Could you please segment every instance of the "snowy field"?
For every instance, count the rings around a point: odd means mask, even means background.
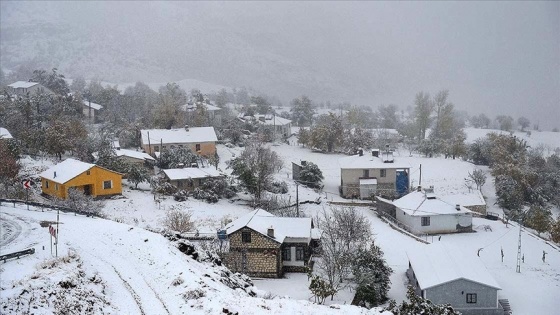
[[[308,289],[308,280],[305,274],[290,273],[283,279],[254,279],[257,288],[279,298],[288,297],[291,302],[250,298],[224,287],[220,287],[199,274],[209,267],[190,261],[160,236],[142,229],[160,229],[166,212],[173,209],[191,211],[201,233],[214,233],[228,222],[251,211],[249,195],[240,194],[234,201],[224,200],[211,204],[192,199],[178,203],[170,197],[151,195],[148,184],[142,183],[136,191],[124,180],[122,197],[104,201],[103,211],[108,218],[121,223],[64,214],[61,235],[67,235],[61,243],[60,254],[67,254],[69,250],[76,252],[83,262],[84,272],[89,276],[98,272],[107,287],[105,294],[111,303],[103,308],[109,313],[122,314],[122,310],[137,310],[130,313],[135,314],[142,310],[148,314],[210,313],[215,313],[224,304],[233,305],[231,310],[243,310],[243,314],[262,313],[267,306],[271,313],[286,314],[327,313],[335,309],[310,306],[312,298]],[[475,233],[443,235],[440,241],[462,249],[466,255],[474,255],[482,248],[480,259],[502,288],[500,298],[508,298],[515,314],[555,314],[560,305],[560,252],[556,246],[547,243],[524,229],[522,236],[522,253],[526,256],[520,273],[515,273],[517,256],[518,226],[474,218]],[[55,214],[2,207],[1,211],[2,219],[2,253],[32,246],[39,250],[35,255],[1,264],[1,302],[18,292],[26,282],[36,285],[33,275],[38,273],[37,267],[50,257],[47,231],[37,223],[44,220],[55,221]],[[344,155],[317,153],[297,145],[292,136],[291,144],[270,145],[284,160],[284,166],[275,179],[287,182],[289,191],[284,197],[294,203],[297,188],[292,179],[291,162],[311,161],[317,164],[325,177],[323,190],[319,191],[299,186],[299,201],[320,199],[321,203],[300,205],[300,211],[306,216],[314,216],[331,201],[349,201],[339,197],[340,171],[338,161]],[[422,187],[433,186],[439,195],[468,193],[464,180],[474,169],[480,168],[488,173],[490,169],[459,160],[436,158],[425,158],[401,149],[394,158],[408,164],[411,169],[410,179],[413,186],[419,185],[422,164]],[[405,274],[408,264],[406,252],[426,245],[393,229],[381,220],[367,207],[356,207],[370,220],[376,243],[381,247],[390,266],[394,269],[389,297],[401,302],[405,297],[407,280]],[[181,274],[192,285],[197,283],[208,291],[207,295],[193,302],[185,302],[181,296],[187,288],[173,288],[170,283]],[[560,146],[558,133],[534,132],[531,136],[532,145]],[[240,154],[243,148],[229,148],[218,144],[220,159],[219,169],[225,173],[232,173],[225,163]],[[55,163],[50,159],[34,160],[27,158],[22,161],[28,174],[36,174]],[[495,195],[492,180],[489,175],[482,191],[491,212],[503,213],[495,204]],[[354,293],[349,287],[336,295],[334,301],[327,300],[326,304],[342,305],[349,304]],[[483,136],[491,130],[468,129],[467,133],[470,141]],[[339,313],[349,314],[366,311],[348,308]],[[37,187],[31,198],[41,200]],[[547,252],[546,263],[541,260],[543,250]],[[501,262],[500,249],[504,250],[504,263]],[[63,277],[66,272],[60,271],[57,277]],[[131,294],[129,287],[135,288]]]

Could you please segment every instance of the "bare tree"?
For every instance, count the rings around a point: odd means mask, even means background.
[[[330,288],[332,288],[331,300],[337,292],[344,288],[347,284],[346,279],[352,274],[352,263],[354,255],[359,249],[364,249],[371,243],[372,235],[369,221],[362,214],[357,212],[354,208],[348,207],[331,207],[329,212],[326,208],[319,212],[316,218],[317,226],[322,232],[321,242],[322,250],[322,256],[317,265],[318,273],[326,278]]]
[[[91,195],[85,195],[83,191],[73,187],[68,189],[67,195],[67,199],[60,199],[56,201],[56,204],[65,207],[76,210],[76,211],[93,215],[97,215],[100,213],[103,206],[100,201],[95,201]]]
[[[181,233],[189,232],[194,227],[194,223],[191,218],[193,213],[190,211],[172,210],[168,211],[163,221],[163,224],[167,229]]]
[[[482,170],[478,169],[477,169],[472,172],[473,173],[469,172],[468,179],[468,180],[472,182],[476,185],[477,189],[477,190],[481,190],[482,186],[485,184],[486,180],[486,175]]]

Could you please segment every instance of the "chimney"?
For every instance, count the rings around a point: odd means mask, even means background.
[[[375,157],[379,157],[379,151],[378,149],[374,149],[373,151],[372,149],[372,156]]]
[[[457,204],[456,203],[455,208],[458,212],[459,211],[461,210],[460,206],[461,205]]]
[[[272,238],[274,238],[274,230],[273,226],[270,226],[267,230],[267,235]]]
[[[184,127],[186,131],[189,131],[189,125],[185,125]]]
[[[56,178],[57,174],[56,176],[56,171],[54,171],[54,177],[52,178]]]
[[[179,163],[178,166],[179,170],[180,169],[184,168],[184,163]]]

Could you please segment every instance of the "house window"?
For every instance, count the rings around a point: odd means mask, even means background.
[[[242,232],[242,242],[245,243],[250,243],[251,241],[251,233],[249,232]]]
[[[430,226],[430,217],[421,217],[421,226]]]
[[[200,144],[196,144],[195,147],[195,151],[200,151],[201,149],[201,145]]]
[[[110,180],[106,181],[104,181],[103,184],[103,188],[106,189],[111,189],[112,187],[112,181]]]
[[[291,247],[284,247],[282,251],[282,257],[283,261],[291,261]]]
[[[304,248],[300,246],[299,246],[297,247],[296,248],[296,261],[303,261],[304,259]]]
[[[466,296],[466,303],[471,303],[469,304],[477,303],[477,294],[473,293],[467,293]]]
[[[87,172],[86,170],[86,175],[90,175],[91,174],[89,170]]]
[[[47,190],[49,187],[49,181],[46,180],[45,183]]]
[[[363,177],[364,177],[368,178],[369,176],[369,170],[363,170]]]
[[[380,172],[380,177],[386,177],[386,169],[381,169]]]

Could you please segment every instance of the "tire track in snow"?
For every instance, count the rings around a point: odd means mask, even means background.
[[[125,287],[129,292],[135,301],[139,309],[141,314],[144,315],[146,314],[142,306],[140,296],[136,293],[132,287],[121,275],[116,268],[112,265],[111,266],[117,275],[122,281]]]
[[[3,215],[0,227],[0,247],[5,248],[5,246],[9,244],[13,241],[18,238],[21,233],[22,229],[21,225],[9,218]]]

